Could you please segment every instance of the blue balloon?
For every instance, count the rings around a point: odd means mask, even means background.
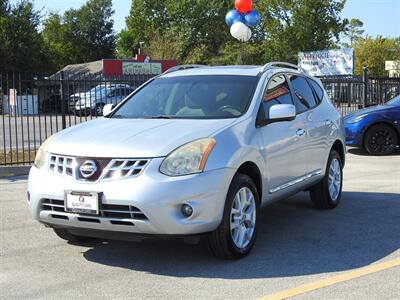
[[[232,10],[227,13],[225,19],[226,23],[230,28],[234,23],[239,22],[243,22],[244,24],[244,19],[243,15],[236,10]]]
[[[256,26],[260,21],[261,17],[257,10],[252,10],[244,16],[245,22],[246,25],[250,27]]]

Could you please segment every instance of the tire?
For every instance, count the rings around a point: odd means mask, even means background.
[[[95,109],[92,113],[93,116],[103,116],[103,110],[105,105],[102,103],[98,104],[97,104]]]
[[[227,194],[222,221],[218,228],[214,232],[210,233],[208,239],[210,248],[212,252],[217,258],[228,259],[239,259],[247,255],[251,250],[255,241],[257,233],[257,221],[259,217],[260,201],[256,187],[253,181],[249,176],[242,174],[236,174],[232,181]],[[231,223],[237,227],[231,230]],[[242,202],[244,198],[248,201]],[[247,234],[251,234],[250,238]]]
[[[325,176],[322,180],[310,189],[310,194],[311,200],[315,207],[322,209],[332,209],[338,206],[340,202],[342,193],[343,179],[343,164],[340,156],[335,150],[331,150],[328,161],[326,169]]]
[[[394,129],[387,125],[383,124],[377,124],[368,129],[365,135],[364,142],[364,147],[369,154],[379,156],[392,154],[395,150],[399,142],[397,134]]]
[[[75,243],[79,243],[86,242],[92,240],[92,238],[88,237],[80,236],[72,234],[69,230],[62,228],[53,228],[54,231],[57,236],[69,242]]]

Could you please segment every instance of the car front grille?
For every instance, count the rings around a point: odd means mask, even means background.
[[[50,154],[48,165],[49,172],[65,177],[68,177],[78,181],[95,182],[100,181],[115,180],[135,177],[139,176],[150,161],[149,159],[122,159],[100,158],[88,158],[67,156],[52,154]],[[80,171],[81,166],[89,161],[95,164],[96,170],[90,177],[84,177]]]
[[[144,213],[134,206],[126,205],[102,204],[100,206],[100,216],[92,216],[95,217],[102,217],[116,219],[120,219],[143,220],[148,220]],[[65,204],[64,200],[46,199],[42,199],[41,204],[42,211],[65,212]]]

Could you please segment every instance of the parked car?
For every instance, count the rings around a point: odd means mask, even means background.
[[[400,141],[400,96],[397,96],[385,104],[374,106],[359,110],[344,117],[346,136],[346,144],[349,146],[363,148],[369,153],[373,155],[387,155],[393,153],[399,145]]]
[[[108,83],[99,85],[93,88],[89,91],[85,93],[77,93],[70,96],[70,111],[79,115],[86,115],[90,114],[98,116],[103,116],[103,109],[106,104],[117,104],[125,98],[135,90],[128,84],[120,84]]]
[[[260,224],[260,207],[302,191],[309,191],[314,205],[322,209],[333,209],[340,203],[342,187],[342,169],[345,163],[345,139],[342,118],[328,99],[320,81],[308,75],[296,66],[284,63],[271,63],[261,67],[214,67],[180,66],[150,80],[117,106],[107,105],[104,110],[106,117],[87,122],[60,132],[49,139],[41,146],[29,175],[28,200],[34,218],[52,228],[58,236],[69,241],[83,241],[90,237],[124,239],[165,236],[195,238],[206,235],[213,252],[219,258],[236,259],[245,256],[253,247]]]

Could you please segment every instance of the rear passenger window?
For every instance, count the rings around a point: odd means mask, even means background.
[[[315,98],[312,90],[306,79],[303,77],[295,75],[290,75],[290,80],[294,90],[294,99],[297,111],[297,113],[301,113],[310,109],[316,106],[318,103]]]
[[[285,76],[283,75],[277,75],[270,80],[267,87],[266,91],[263,97],[263,105],[266,115],[269,115],[269,110],[273,105],[280,104],[293,104],[292,98],[290,92],[289,86]]]
[[[317,97],[318,97],[318,102],[321,102],[324,96],[324,92],[320,85],[315,81],[311,79],[309,79],[309,81],[315,92]]]

